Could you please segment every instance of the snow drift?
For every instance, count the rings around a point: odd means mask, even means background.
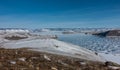
[[[26,39],[24,40],[14,41],[10,41],[3,44],[3,47],[6,48],[13,48],[11,49],[20,48],[25,48],[23,47],[29,48],[29,50],[44,52],[46,52],[56,54],[68,56],[79,58],[84,59],[95,61],[104,61],[104,60],[93,52],[84,48],[83,48],[79,46],[74,45],[60,41],[53,39],[32,39],[28,40],[30,39]]]

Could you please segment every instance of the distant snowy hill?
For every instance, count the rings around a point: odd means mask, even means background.
[[[37,29],[31,30],[34,32],[47,32],[51,31],[51,30],[43,28],[44,29]]]
[[[11,33],[17,32],[22,33],[20,32],[24,33],[22,32],[26,33],[31,32],[29,30],[25,29],[0,29],[0,33],[4,32]]]

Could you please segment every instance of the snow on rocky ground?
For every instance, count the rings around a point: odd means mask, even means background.
[[[50,53],[64,55],[74,57],[85,59],[89,60],[98,61],[104,61],[104,59],[103,59],[97,55],[93,52],[91,51],[78,46],[67,43],[53,39],[33,39],[31,40],[23,40],[15,41],[11,41],[4,43],[2,47],[7,48],[14,48],[12,49],[17,48],[22,48],[26,47],[31,49],[29,50],[39,51],[48,52]]]

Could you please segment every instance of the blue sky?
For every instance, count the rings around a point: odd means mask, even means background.
[[[118,28],[120,27],[120,0],[0,0],[0,28],[87,28],[85,27],[94,28],[107,27],[107,28],[111,27]]]

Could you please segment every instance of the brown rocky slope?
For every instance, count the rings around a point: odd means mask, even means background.
[[[84,60],[70,57],[58,55],[47,53],[42,52],[38,52],[27,50],[27,48],[15,49],[8,49],[0,48],[0,70],[120,70],[120,68],[115,69],[115,68],[112,67],[120,67],[119,65],[113,63],[107,62],[108,63],[97,62]]]

